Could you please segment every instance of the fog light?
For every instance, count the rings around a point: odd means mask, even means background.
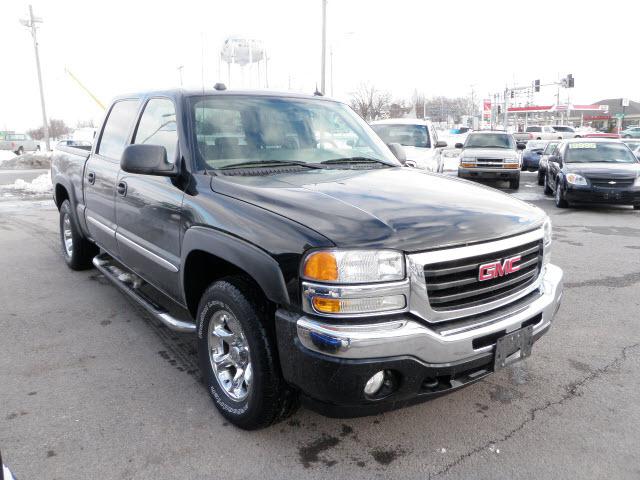
[[[385,378],[385,371],[379,371],[372,376],[367,382],[364,388],[364,393],[369,396],[373,396],[378,393],[382,386],[384,382]]]

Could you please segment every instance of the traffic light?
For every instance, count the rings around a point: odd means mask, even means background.
[[[515,95],[514,96],[514,92],[512,89],[510,92],[510,98],[513,99]]]
[[[540,92],[540,81],[539,79],[534,81],[534,91],[536,92]]]
[[[499,104],[497,107],[497,112],[499,116],[502,112],[501,106]]]
[[[574,88],[574,78],[572,74],[568,74],[567,79],[567,88]]]

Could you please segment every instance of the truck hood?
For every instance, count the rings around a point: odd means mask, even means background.
[[[596,163],[566,163],[565,166],[566,173],[575,173],[587,177],[624,178],[637,177],[640,173],[640,163],[617,164],[611,163]]]
[[[529,230],[540,224],[545,215],[541,210],[496,190],[466,181],[406,168],[386,168],[365,170],[312,170],[299,173],[288,173],[259,176],[213,176],[211,186],[214,192],[230,196],[276,213],[314,230],[341,247],[393,248],[409,252],[485,241],[509,236]]]
[[[481,158],[479,159],[487,158],[510,159],[517,159],[518,156],[515,150],[508,149],[504,148],[469,148],[463,150],[462,155],[463,158]]]

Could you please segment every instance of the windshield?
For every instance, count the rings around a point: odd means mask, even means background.
[[[357,158],[378,160],[390,165],[399,166],[398,162],[386,146],[364,121],[347,106],[338,102],[297,98],[242,96],[205,96],[192,98],[191,103],[199,156],[203,167],[217,169],[249,162],[263,163],[288,161],[306,164],[317,164],[330,160]]]
[[[568,132],[572,133],[574,132],[573,128],[565,126],[554,126],[553,129],[557,132]]]
[[[378,124],[372,125],[372,129],[380,136],[385,143],[398,143],[405,146],[424,148],[430,148],[430,139],[427,127],[424,125],[400,124]]]
[[[554,153],[557,148],[557,147],[559,144],[559,142],[555,142],[553,143],[549,143],[545,149],[543,153],[545,155],[550,155]]]
[[[463,148],[496,148],[515,149],[515,143],[512,136],[508,134],[498,133],[485,133],[481,134],[470,134],[465,143]]]
[[[618,143],[577,142],[579,143],[569,143],[565,157],[566,163],[638,163],[637,159],[625,144]]]

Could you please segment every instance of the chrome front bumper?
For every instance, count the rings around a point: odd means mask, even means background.
[[[548,329],[560,305],[563,291],[563,272],[558,266],[547,264],[544,268],[538,289],[531,294],[530,301],[519,302],[474,318],[472,322],[463,320],[429,325],[407,314],[397,317],[393,320],[377,323],[337,325],[323,322],[304,316],[298,319],[296,325],[299,340],[306,348],[330,356],[349,359],[380,358],[402,356],[412,356],[427,365],[447,366],[464,363],[492,353],[493,344],[484,345],[474,349],[473,340],[487,338],[500,332],[508,333],[521,328],[523,323],[539,316],[539,321],[533,325],[533,335],[537,336]]]

